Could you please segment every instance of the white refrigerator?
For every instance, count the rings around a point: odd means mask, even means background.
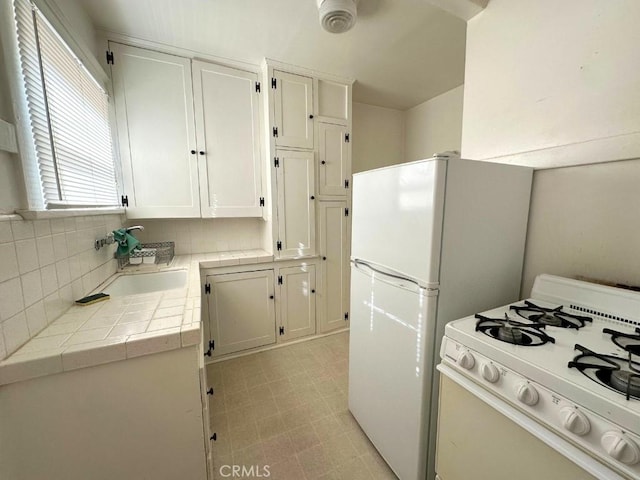
[[[433,158],[355,174],[353,180],[350,322],[349,409],[366,434],[400,480],[422,480],[435,478],[435,441],[437,417],[438,381],[434,367],[436,354],[447,322],[519,299],[532,176],[530,168],[466,160],[443,154]]]

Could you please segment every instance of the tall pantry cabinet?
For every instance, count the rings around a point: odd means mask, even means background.
[[[108,61],[111,71],[115,101],[116,128],[122,169],[122,203],[127,209],[127,218],[263,217],[262,171],[263,155],[260,109],[261,86],[258,73],[109,41]]]
[[[274,201],[273,224],[274,252],[277,258],[283,260],[318,256],[319,260],[315,293],[316,311],[316,333],[323,333],[348,326],[350,219],[349,215],[351,174],[351,81],[267,60],[263,69],[270,88],[267,104],[269,131],[269,154],[271,158],[271,185],[278,198]]]

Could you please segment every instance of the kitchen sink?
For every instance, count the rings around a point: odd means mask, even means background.
[[[124,274],[119,275],[101,291],[112,296],[120,296],[141,294],[181,288],[185,288],[187,283],[187,270],[172,270],[170,271],[148,273]]]

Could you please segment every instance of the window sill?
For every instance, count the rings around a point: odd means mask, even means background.
[[[105,207],[101,208],[79,208],[67,209],[45,210],[18,210],[16,213],[26,220],[34,220],[69,217],[104,215],[112,215],[123,214],[125,213],[125,209],[121,207]]]

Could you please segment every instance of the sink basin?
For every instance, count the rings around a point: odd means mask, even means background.
[[[187,281],[187,270],[173,270],[171,271],[149,273],[123,274],[118,276],[101,291],[113,296],[120,296],[141,294],[181,288],[185,288]]]

